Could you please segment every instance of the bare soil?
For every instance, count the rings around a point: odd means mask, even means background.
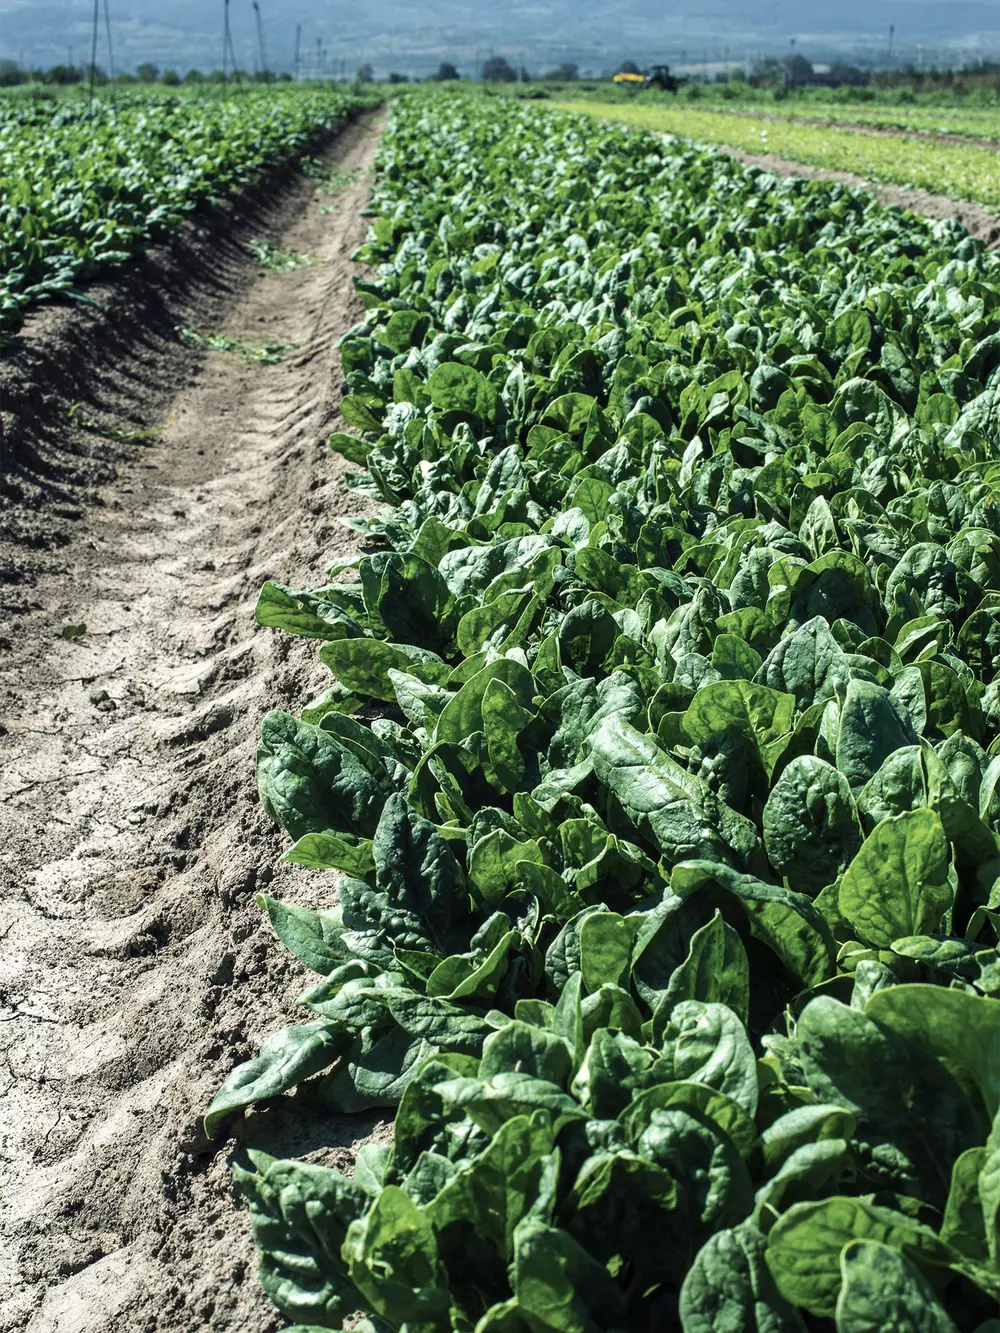
[[[1000,216],[975,202],[959,201],[923,190],[889,186],[868,180],[853,173],[826,170],[767,154],[753,154],[723,145],[713,145],[721,153],[747,165],[757,166],[783,176],[834,181],[872,193],[883,205],[899,207],[935,219],[954,218],[962,224],[970,234],[984,241],[990,249],[1000,248]]]
[[[245,1210],[234,1203],[229,1154],[204,1140],[199,1117],[222,1079],[276,1027],[299,1018],[293,1002],[305,979],[262,922],[252,895],[260,890],[315,904],[333,901],[332,878],[278,863],[284,839],[264,821],[253,785],[253,751],[262,716],[271,707],[296,706],[325,685],[313,645],[256,628],[252,608],[263,579],[316,584],[327,562],[354,549],[341,515],[360,510],[324,440],[336,423],[341,380],[333,342],[361,316],[349,256],[361,241],[379,120],[371,115],[344,129],[324,159],[358,175],[333,198],[319,193],[315,181],[288,174],[182,238],[91,297],[103,308],[49,309],[28,322],[21,349],[0,375],[5,495],[0,498],[0,1176],[0,1332],[5,1333],[264,1333],[281,1325],[258,1287]],[[247,364],[239,355],[185,347],[172,330],[180,324],[249,341],[295,344],[280,364]],[[374,1117],[331,1117],[323,1143],[288,1142],[349,1165],[355,1143],[380,1129]],[[252,234],[318,259],[315,265],[273,274],[253,265],[242,243]]]

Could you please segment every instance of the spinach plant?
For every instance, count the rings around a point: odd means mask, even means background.
[[[249,1199],[267,1293],[290,1320],[331,1329],[360,1311],[374,1330],[515,1333],[840,1329],[993,1330],[1000,1291],[1000,843],[1000,469],[1000,262],[952,223],[926,223],[835,185],[779,179],[700,150],[497,99],[449,93],[414,97],[398,109],[380,154],[375,223],[362,251],[364,320],[341,340],[347,425],[330,443],[352,465],[348,485],[381,507],[352,523],[369,547],[310,592],[268,582],[257,605],[260,624],[315,639],[332,683],[297,716],[272,712],[263,725],[256,773],[265,810],[289,833],[291,862],[341,874],[335,912],[261,899],[278,936],[317,976],[301,1000],[310,1020],[277,1034],[219,1090],[206,1124],[305,1083],[315,1115],[397,1107],[393,1146],[361,1149],[354,1176],[258,1153],[238,1178]]]

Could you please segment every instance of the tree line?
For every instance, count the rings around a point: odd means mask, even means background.
[[[261,83],[290,82],[293,77],[287,73],[236,70],[227,74],[221,70],[205,72],[195,68],[187,70],[183,76],[173,69],[162,69],[149,61],[138,65],[135,73],[117,72],[113,80],[103,68],[98,66],[94,68],[94,81],[97,86],[117,85],[154,84],[170,87],[203,84],[219,84],[232,81],[243,81]],[[56,86],[67,86],[89,82],[91,74],[90,65],[59,64],[43,69],[22,68],[16,61],[0,58],[0,87],[13,87],[28,84],[42,84]]]

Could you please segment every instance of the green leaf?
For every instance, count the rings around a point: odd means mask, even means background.
[[[909,721],[896,705],[889,692],[873,682],[851,678],[841,710],[836,745],[836,767],[842,772],[853,789],[860,789],[876,772],[891,752],[916,742],[916,736]]]
[[[257,783],[265,811],[297,839],[309,833],[343,831],[364,837],[372,837],[385,798],[380,785],[350,749],[324,729],[298,721],[284,712],[271,712],[264,718],[257,753]]]
[[[580,959],[584,985],[589,993],[606,983],[618,984],[628,969],[634,940],[640,923],[638,918],[620,916],[614,913],[598,912],[589,915],[581,922],[579,930]]]
[[[895,1030],[875,1017],[880,1011],[887,1017],[906,1011],[906,991],[926,991],[964,999],[973,997],[935,987],[889,987],[870,996],[865,1014],[828,996],[815,997],[803,1010],[796,1028],[795,1052],[809,1088],[819,1102],[840,1105],[853,1114],[861,1128],[857,1136],[865,1171],[879,1183],[943,1203],[950,1183],[950,1162],[965,1148],[982,1139],[989,1122],[971,1074],[940,1054],[923,1037],[929,1025],[920,1022],[911,1032]],[[903,990],[893,1010],[874,1003],[879,997],[892,995]],[[919,1017],[922,1007],[918,998],[915,1008]]]
[[[255,616],[258,624],[306,637],[328,640],[359,637],[363,628],[354,617],[334,600],[324,599],[323,592],[305,593],[268,580],[264,583],[256,603]],[[330,589],[331,593],[336,594],[337,589]]]
[[[986,1155],[981,1167],[978,1179],[978,1192],[983,1214],[985,1233],[989,1255],[994,1266],[1000,1265],[1000,1113],[995,1118],[986,1146]]]
[[[956,1158],[952,1171],[951,1185],[940,1232],[941,1239],[974,1261],[988,1261],[989,1256],[983,1207],[979,1189],[980,1176],[989,1155],[986,1147],[975,1147],[968,1149]]]
[[[717,1231],[702,1247],[685,1277],[680,1292],[679,1311],[683,1333],[803,1333],[804,1325],[792,1307],[780,1295],[765,1261],[766,1238],[751,1222],[743,1222],[738,1226]]]
[[[355,1311],[359,1300],[340,1253],[350,1223],[361,1214],[367,1201],[361,1188],[335,1171],[314,1164],[270,1159],[264,1154],[252,1153],[256,1172],[236,1168],[234,1175],[238,1186],[249,1202],[254,1237],[261,1254],[260,1278],[268,1297],[288,1319],[322,1320],[321,1328],[336,1324]]]
[[[923,808],[884,820],[870,834],[844,874],[840,886],[838,903],[840,912],[852,924],[860,940],[886,949],[899,937],[933,932],[955,895],[948,877],[948,845],[939,815]]]
[[[865,1008],[866,1016],[902,1037],[916,1041],[942,1063],[973,1097],[978,1094],[987,1119],[992,1119],[1000,1109],[1000,1061],[995,1057],[1000,1048],[1000,1004],[967,991],[920,984],[891,987],[872,996]]]
[[[753,935],[764,943],[804,986],[816,985],[830,977],[834,970],[834,943],[825,919],[809,898],[733,870],[716,862],[700,860],[685,862],[675,867],[671,876],[671,889],[684,900],[701,891],[722,891],[726,907],[734,909],[736,917],[745,919]]]
[[[500,1128],[484,1151],[460,1166],[459,1170],[428,1207],[427,1212],[437,1231],[454,1222],[470,1226],[494,1247],[500,1257],[508,1263],[513,1257],[515,1231],[535,1203],[554,1143],[551,1123],[544,1112],[538,1111],[530,1116],[516,1116]]]
[[[447,651],[451,645],[458,622],[458,608],[455,599],[440,571],[418,555],[395,553],[367,558],[362,562],[360,571],[364,588],[365,606],[374,630],[397,643],[414,645],[424,650]]]
[[[439,963],[427,978],[426,988],[428,995],[452,1001],[473,997],[485,999],[494,997],[508,970],[509,964],[508,957],[518,937],[515,932],[507,931],[496,943],[483,959],[473,960],[463,956],[454,956]]]
[[[463,684],[438,717],[435,732],[435,740],[461,744],[475,732],[484,730],[484,700],[489,687],[494,682],[500,682],[510,690],[521,709],[528,709],[534,694],[534,682],[528,669],[514,658],[501,658],[484,667]]]
[[[397,697],[389,673],[393,670],[412,674],[428,684],[443,685],[450,674],[450,669],[434,652],[411,645],[391,644],[365,637],[358,639],[347,639],[326,643],[320,653],[320,658],[344,687],[361,695],[394,703]]]
[[[796,891],[813,894],[835,881],[861,847],[862,835],[853,796],[846,778],[828,763],[814,756],[800,756],[790,762],[771,791],[764,809],[763,826],[765,847],[772,866]]]
[[[751,823],[728,809],[709,789],[656,745],[654,741],[623,720],[613,717],[606,719],[588,741],[595,772],[633,819],[645,820],[666,857],[672,860],[700,856],[739,863],[752,856],[758,841]]]
[[[685,960],[673,970],[662,999],[657,1007],[656,1018],[666,1020],[676,1005],[687,1000],[722,1003],[727,1006],[746,1023],[749,1005],[750,973],[746,951],[737,933],[717,909],[711,920],[692,934]]]
[[[431,939],[444,954],[465,945],[470,905],[462,869],[448,842],[431,822],[421,817],[402,795],[395,795],[386,802],[374,836],[372,851],[375,867],[375,885],[391,902],[404,906],[419,917]]]
[[[333,869],[358,878],[363,878],[373,870],[375,866],[370,839],[352,838],[349,834],[311,833],[303,836],[283,856],[283,861],[313,869]]]
[[[488,1079],[458,1078],[438,1083],[435,1089],[448,1109],[459,1108],[487,1134],[494,1135],[505,1122],[519,1115],[531,1115],[539,1110],[547,1112],[552,1119],[554,1133],[558,1134],[567,1124],[588,1119],[587,1113],[575,1099],[547,1080],[536,1078],[529,1073],[516,1071],[493,1075]]]
[[[930,1286],[898,1250],[878,1240],[859,1239],[846,1244],[841,1255],[842,1286],[836,1304],[837,1333],[958,1333],[958,1328],[937,1300]]]
[[[331,450],[351,462],[361,466],[366,466],[371,447],[360,439],[342,432],[334,432],[328,438],[328,444]]]
[[[480,1078],[488,1080],[499,1074],[511,1072],[525,1073],[560,1087],[566,1086],[572,1071],[573,1053],[570,1045],[564,1037],[516,1018],[488,1038],[484,1044],[479,1073]]]
[[[676,1108],[681,1108],[709,1120],[731,1139],[743,1158],[749,1157],[758,1139],[754,1121],[743,1105],[703,1083],[679,1081],[658,1084],[640,1093],[619,1117],[628,1141],[635,1145],[649,1124],[655,1111]]]
[[[827,1104],[815,1104],[793,1108],[779,1118],[761,1134],[761,1147],[765,1163],[772,1169],[780,1166],[800,1148],[814,1143],[850,1138],[853,1134],[856,1122],[850,1112],[839,1106]]]
[[[492,423],[498,408],[499,398],[496,390],[485,377],[472,368],[456,362],[445,362],[437,367],[428,378],[427,389],[435,408],[443,412],[456,412],[476,418],[484,423]]]
[[[397,1028],[386,1030],[364,1029],[343,1057],[337,1069],[316,1082],[315,1093],[316,1100],[339,1114],[353,1114],[375,1108],[395,1107],[420,1067],[434,1052],[434,1048],[425,1042],[413,1039],[408,1033]]]
[[[779,642],[764,661],[759,674],[764,683],[772,688],[793,694],[799,711],[832,696],[836,677],[844,672],[846,663],[843,651],[833,636],[825,619],[816,615]]]
[[[413,1037],[423,1039],[433,1046],[464,1053],[478,1053],[491,1029],[481,1014],[456,1004],[400,988],[386,991],[386,1001],[392,1017],[402,1029]]]
[[[342,1251],[352,1281],[375,1312],[393,1323],[431,1324],[447,1315],[449,1295],[440,1284],[443,1275],[438,1262],[436,1237],[430,1220],[400,1188],[390,1185],[382,1190],[365,1217],[354,1220],[348,1229]]]
[[[266,911],[271,925],[280,940],[295,956],[320,975],[326,976],[348,959],[350,953],[342,940],[344,928],[339,912],[316,911],[281,902],[260,893],[255,899],[259,907]]]
[[[948,1251],[932,1231],[901,1213],[854,1198],[836,1196],[825,1200],[795,1204],[776,1221],[768,1236],[766,1260],[783,1298],[817,1316],[835,1316],[842,1281],[840,1259],[844,1246],[861,1241],[873,1241],[923,1257],[931,1264],[947,1263]]]
[[[515,791],[522,787],[526,773],[526,763],[518,744],[518,737],[533,715],[529,710],[521,706],[515,693],[502,679],[494,677],[488,681],[482,697],[482,725],[485,733],[490,764],[502,790]]]
[[[613,1328],[625,1326],[626,1312],[624,1297],[604,1267],[597,1263],[567,1232],[526,1217],[515,1230],[512,1280],[519,1307],[534,1333],[604,1333]]]
[[[745,1028],[736,1014],[724,1005],[687,1000],[674,1007],[664,1037],[664,1046],[669,1051],[672,1043],[673,1077],[678,1080],[706,1084],[743,1106],[752,1118],[756,1113],[758,1094],[756,1063]]]
[[[259,1055],[239,1066],[230,1074],[214,1097],[205,1115],[205,1131],[210,1139],[227,1115],[266,1098],[278,1096],[310,1077],[329,1067],[340,1055],[345,1045],[343,1037],[323,1022],[287,1028],[272,1034],[263,1044]]]

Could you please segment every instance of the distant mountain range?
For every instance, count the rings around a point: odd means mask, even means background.
[[[299,26],[300,67],[308,73],[338,74],[370,61],[380,75],[392,69],[422,77],[447,58],[468,75],[490,54],[502,55],[536,73],[568,59],[594,74],[629,57],[641,65],[663,60],[678,66],[743,62],[764,54],[781,55],[793,49],[816,61],[842,59],[883,66],[889,57],[889,27],[894,25],[892,62],[945,63],[1000,55],[1000,5],[994,0],[849,0],[805,7],[799,0],[683,0],[670,10],[659,0],[439,0],[427,5],[398,0],[355,0],[350,4],[318,0],[259,0],[269,67],[292,70]],[[183,71],[190,66],[208,69],[222,65],[223,0],[109,0],[116,65],[130,71],[143,61]],[[0,56],[32,66],[89,61],[93,0],[0,0]],[[257,51],[252,0],[229,0],[237,59],[252,70]],[[98,61],[108,64],[102,1]]]

